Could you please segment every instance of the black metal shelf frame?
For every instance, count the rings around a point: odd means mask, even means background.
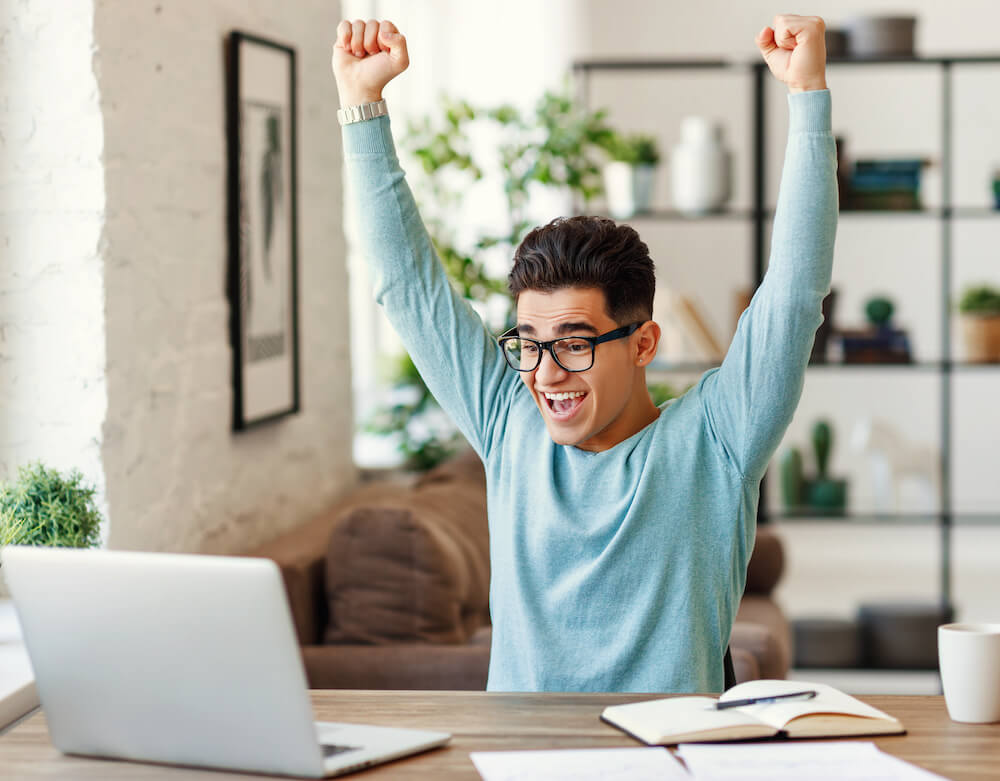
[[[895,57],[860,59],[831,58],[827,63],[832,69],[879,66],[926,67],[939,68],[941,73],[941,207],[914,211],[844,210],[841,216],[849,218],[899,218],[928,217],[941,220],[941,338],[943,354],[941,360],[908,364],[812,364],[810,368],[932,370],[940,373],[940,512],[930,514],[886,516],[859,513],[855,516],[839,516],[841,522],[857,518],[890,522],[936,522],[940,529],[940,600],[943,607],[950,607],[952,592],[951,548],[954,521],[986,523],[1000,522],[1000,514],[955,514],[952,500],[952,376],[956,370],[985,370],[998,365],[957,363],[951,353],[952,221],[959,218],[978,219],[1000,217],[1000,211],[986,208],[957,206],[952,203],[952,103],[953,65],[1000,65],[1000,54],[961,56]],[[751,251],[755,286],[760,284],[766,267],[767,222],[774,212],[766,204],[766,91],[769,70],[764,62],[741,62],[716,59],[607,59],[579,61],[573,64],[578,86],[578,95],[585,105],[590,105],[590,77],[600,71],[669,72],[679,73],[692,70],[733,70],[751,73],[753,88],[751,147],[753,158],[752,202],[749,209],[737,209],[692,218],[671,210],[658,210],[635,216],[635,220],[683,220],[748,219],[754,226]],[[768,511],[763,484],[758,509],[758,523],[791,518],[788,514]],[[658,373],[705,371],[713,367],[707,364],[686,364],[655,368]],[[819,516],[807,520],[824,520]]]

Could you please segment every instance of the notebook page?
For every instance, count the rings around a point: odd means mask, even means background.
[[[781,680],[759,680],[745,683],[730,689],[719,698],[722,703],[728,700],[749,698],[811,690],[818,692],[815,698],[745,706],[733,709],[747,714],[778,729],[782,728],[795,718],[816,713],[832,712],[876,719],[883,719],[895,722],[893,717],[830,686],[823,684]]]
[[[883,752],[870,742],[839,741],[829,742],[711,745],[701,744],[682,744],[677,750],[695,781],[708,778],[712,781],[831,781],[948,781],[942,777]]]
[[[661,736],[683,736],[705,731],[714,731],[743,726],[760,727],[760,721],[740,708],[716,710],[714,698],[691,696],[659,699],[608,707],[602,712],[605,718],[626,729],[632,734],[648,742],[657,742]],[[758,734],[774,734],[765,729],[757,730]]]
[[[680,764],[664,747],[640,748],[483,752],[471,752],[470,757],[484,781],[690,781],[690,777]]]

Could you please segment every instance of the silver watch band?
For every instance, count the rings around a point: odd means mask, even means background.
[[[337,114],[338,119],[341,125],[349,124],[368,120],[388,115],[387,105],[384,98],[376,102],[350,106],[338,109]]]

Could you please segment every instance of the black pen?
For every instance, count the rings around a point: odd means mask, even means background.
[[[717,710],[750,705],[771,703],[781,700],[793,698],[809,699],[818,695],[814,689],[804,691],[753,698],[717,702],[715,706]]]

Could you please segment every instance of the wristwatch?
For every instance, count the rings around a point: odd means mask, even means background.
[[[341,125],[349,124],[368,120],[388,115],[387,105],[384,98],[376,102],[350,106],[338,109],[337,114],[338,119]]]

